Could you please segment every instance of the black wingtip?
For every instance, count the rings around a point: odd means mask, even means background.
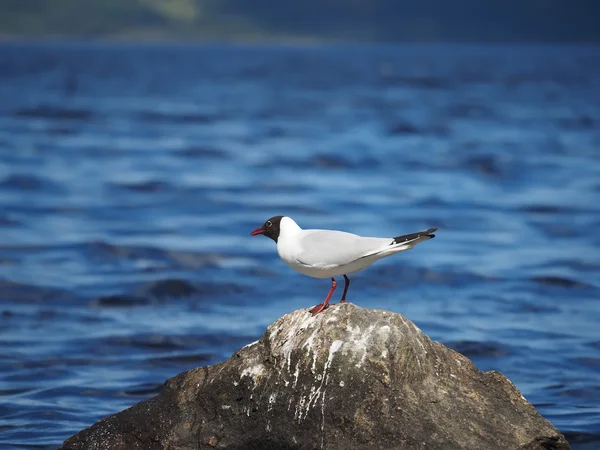
[[[434,227],[427,230],[426,231],[427,236],[431,237],[429,238],[432,239],[436,237],[436,235],[432,233],[435,233],[438,229],[438,227]]]
[[[404,243],[409,242],[423,237],[427,237],[432,240],[435,236],[434,232],[439,228],[435,227],[429,229],[418,232],[400,236],[394,238],[392,245]]]

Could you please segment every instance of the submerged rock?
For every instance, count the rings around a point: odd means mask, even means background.
[[[564,436],[538,413],[506,377],[497,372],[482,373],[464,356],[430,339],[402,315],[385,311],[363,309],[351,304],[334,305],[314,318],[305,310],[296,311],[281,318],[269,327],[260,340],[241,349],[225,362],[188,371],[168,380],[158,396],[102,420],[65,441],[61,449],[199,449],[220,448],[243,449],[503,449],[569,449]]]

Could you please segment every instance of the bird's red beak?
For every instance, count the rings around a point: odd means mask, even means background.
[[[257,235],[264,234],[265,230],[261,227],[259,227],[251,232],[251,236],[255,236]]]

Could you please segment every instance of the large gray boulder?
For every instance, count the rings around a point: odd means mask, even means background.
[[[89,449],[319,449],[501,449],[568,449],[569,445],[562,434],[540,415],[507,378],[497,372],[482,373],[464,356],[430,339],[402,315],[385,311],[364,309],[351,304],[341,304],[313,317],[305,310],[296,311],[281,318],[269,327],[260,340],[241,349],[223,363],[190,370],[168,380],[158,396],[102,420],[64,442],[62,450]]]

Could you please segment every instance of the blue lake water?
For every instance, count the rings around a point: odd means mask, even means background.
[[[298,275],[279,260],[273,241],[248,234],[274,214],[290,215],[304,228],[334,228],[370,236],[395,236],[439,225],[437,238],[354,275],[348,298],[359,306],[402,312],[431,337],[464,353],[482,370],[500,370],[579,449],[600,449],[600,47],[405,46],[121,45],[4,43],[0,53],[0,448],[56,448],[64,439],[100,419],[157,393],[165,379],[188,369],[225,360],[240,347],[258,338],[269,324],[286,313],[321,302],[331,283]]]

